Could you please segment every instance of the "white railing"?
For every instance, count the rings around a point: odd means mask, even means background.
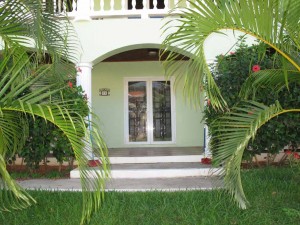
[[[152,18],[163,17],[167,15],[170,9],[174,7],[180,0],[53,0],[54,5],[53,9],[55,13],[61,14],[65,14],[69,17],[76,20],[84,20],[97,19],[114,18]],[[187,2],[185,6],[190,6]],[[42,1],[46,2],[49,0],[44,0]]]

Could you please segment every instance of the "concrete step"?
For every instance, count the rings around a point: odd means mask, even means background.
[[[201,155],[183,155],[185,156],[179,155],[176,155],[172,156],[151,156],[143,157],[145,156],[135,157],[116,157],[118,156],[113,157],[109,157],[110,163],[113,164],[132,164],[159,163],[163,163],[182,162],[201,162],[201,159],[205,156]]]
[[[199,190],[209,190],[215,188],[222,188],[224,183],[216,177],[183,177],[181,178],[160,178],[138,179],[110,179],[105,182],[105,191],[124,191],[128,192],[155,191],[176,191]],[[44,190],[59,191],[82,191],[82,187],[80,179],[55,179],[57,180],[49,179],[35,179],[31,180],[18,180],[16,181],[19,185],[25,189],[30,190]]]
[[[203,147],[175,147],[177,148],[169,147],[149,147],[147,148],[127,148],[109,149],[109,158],[111,164],[125,164],[134,163],[132,164],[140,163],[144,164],[155,163],[160,163],[183,162],[200,162],[203,155]]]
[[[129,148],[109,149],[109,157],[111,165],[111,177],[114,179],[134,179],[167,178],[194,177],[216,175],[216,169],[212,169],[210,165],[204,165],[200,163],[203,156],[203,147],[148,147],[146,148]],[[96,177],[100,171],[96,171],[92,168],[86,172],[90,178]],[[79,178],[79,173],[78,168],[70,172],[70,178]]]
[[[159,178],[167,178],[186,177],[205,176],[218,175],[218,169],[213,168],[209,165],[204,165],[199,162],[174,162],[170,163],[148,163],[130,164],[132,163],[124,164],[111,164],[111,178],[118,179],[136,179]],[[86,171],[89,177],[92,178],[96,177],[98,175],[95,173],[100,173],[100,171],[96,171],[92,168],[88,171]],[[80,178],[79,170],[75,169],[70,172],[70,178]]]

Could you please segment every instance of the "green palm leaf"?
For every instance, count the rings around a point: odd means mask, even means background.
[[[242,98],[255,97],[256,90],[261,90],[265,86],[273,87],[273,91],[278,91],[290,82],[299,82],[300,61],[299,56],[299,45],[300,41],[299,30],[299,21],[300,1],[296,0],[218,0],[198,0],[189,2],[190,8],[179,7],[170,12],[171,20],[166,21],[163,31],[166,36],[162,46],[162,55],[171,52],[163,63],[166,69],[167,76],[174,76],[185,81],[185,94],[199,104],[202,92],[205,91],[211,102],[212,107],[216,110],[223,110],[227,107],[207,65],[204,53],[205,40],[213,33],[222,33],[223,29],[239,31],[252,36],[263,42],[276,51],[282,61],[283,68],[275,70],[262,71],[252,74],[243,86],[241,93]],[[238,202],[241,207],[245,209],[247,202],[241,185],[240,172],[240,165],[243,153],[248,143],[255,135],[258,129],[267,121],[280,114],[290,112],[299,112],[299,109],[282,109],[278,102],[271,106],[265,106],[253,101],[244,103],[235,108],[225,116],[215,121],[213,127],[218,131],[213,136],[213,150],[215,159],[221,163],[225,163],[223,174],[225,178],[225,186]],[[191,58],[185,63],[176,61],[180,55],[186,55]],[[178,16],[174,20],[174,15]]]
[[[46,12],[46,5],[40,1],[26,0],[11,0],[9,1],[5,1],[0,8],[0,24],[1,22],[0,35],[6,44],[6,50],[10,50],[7,48],[17,43],[29,47],[34,48],[33,51],[37,53],[36,56],[43,56],[46,52],[51,55],[53,61],[62,57],[71,61],[76,62],[79,51],[79,42],[75,32],[72,26],[68,21],[66,17],[58,16],[50,12]]]
[[[57,17],[50,12],[45,11],[45,7],[40,1],[32,0],[12,0],[3,2],[0,6],[0,36],[4,44],[4,48],[0,55],[0,189],[0,207],[5,210],[16,209],[21,209],[30,205],[35,202],[28,194],[13,181],[6,169],[5,159],[17,151],[21,151],[28,132],[28,125],[27,121],[29,117],[40,117],[58,127],[66,136],[73,148],[80,172],[83,194],[83,211],[81,224],[85,224],[90,220],[91,214],[101,206],[104,192],[104,182],[109,175],[109,169],[106,145],[102,137],[95,117],[90,121],[81,117],[78,110],[72,107],[71,102],[58,97],[53,98],[53,94],[57,93],[68,86],[65,81],[75,77],[75,67],[70,61],[76,63],[79,46],[74,30],[65,17]],[[100,172],[96,173],[92,179],[87,178],[91,175],[90,171],[97,168],[88,168],[88,160],[86,154],[92,152],[102,161],[102,165],[98,168]]]
[[[51,105],[25,104],[20,101],[15,101],[11,103],[10,107],[4,107],[1,109],[3,113],[3,118],[7,118],[6,114],[19,115],[18,113],[25,113],[44,118],[46,120],[56,125],[66,135],[72,146],[79,166],[82,183],[84,205],[82,221],[83,224],[88,221],[93,211],[98,209],[103,199],[104,182],[107,177],[109,177],[109,168],[107,158],[107,148],[102,138],[98,133],[96,124],[85,120],[78,115],[72,116],[69,111],[57,105]],[[5,192],[1,192],[3,201],[1,202],[3,208],[8,209],[10,204],[14,208],[22,208],[29,205],[34,201],[21,188],[12,181],[5,168],[5,163],[0,164],[1,179]],[[90,179],[86,179],[89,176],[88,171],[92,171],[88,166],[88,160],[85,154],[92,151],[102,160],[102,165],[97,175]],[[24,132],[19,132],[10,120],[11,125],[5,133],[1,135],[3,142],[1,143],[8,143],[7,146],[15,145],[13,144],[19,137],[14,137],[16,131],[24,136]],[[92,123],[93,130],[87,130],[85,123],[88,122]],[[5,124],[1,123],[1,128],[6,127]],[[22,125],[18,127],[22,130]],[[10,193],[9,197],[6,197],[8,193]],[[92,143],[90,137],[93,137]],[[16,127],[19,123],[15,123]],[[4,155],[2,151],[1,157]],[[14,142],[10,139],[13,138]]]
[[[300,112],[300,109],[292,109],[286,110],[281,108],[280,104],[277,101],[274,105],[268,106],[252,101],[245,102],[237,107],[234,107],[233,110],[214,122],[212,126],[213,126],[218,134],[213,136],[212,140],[214,152],[214,159],[216,162],[224,165],[224,169],[222,169],[220,175],[224,176],[224,180],[225,188],[230,192],[241,208],[246,208],[248,203],[244,194],[241,181],[240,171],[240,167],[244,151],[250,140],[254,138],[259,128],[274,117],[284,113],[293,112]]]
[[[185,92],[188,96],[193,97],[196,102],[199,102],[200,95],[204,86],[207,94],[211,101],[213,107],[217,109],[223,109],[226,105],[212,77],[207,65],[204,53],[204,41],[213,33],[218,33],[225,29],[237,30],[243,32],[256,38],[273,48],[288,61],[293,65],[296,70],[300,70],[297,57],[292,56],[299,45],[299,20],[300,2],[291,0],[254,0],[246,1],[196,0],[195,2],[189,1],[191,8],[177,8],[169,14],[177,14],[179,18],[167,22],[163,28],[164,33],[167,34],[162,46],[165,51],[171,51],[170,55],[164,63],[166,70],[168,76],[184,77],[185,83]],[[180,69],[181,63],[173,63],[180,53],[186,56],[186,52],[193,53],[184,70]]]
[[[246,99],[252,96],[253,100],[255,97],[255,93],[258,91],[262,91],[264,87],[265,88],[267,87],[272,88],[273,92],[277,92],[281,90],[285,87],[286,87],[286,83],[285,72],[287,72],[287,76],[288,82],[289,83],[293,82],[300,83],[300,72],[298,71],[285,71],[281,69],[272,69],[270,70],[264,70],[253,73],[249,77],[243,84],[240,93],[240,97]]]
[[[28,207],[30,204],[35,203],[34,199],[15,183],[11,178],[9,174],[6,169],[6,164],[5,157],[9,157],[22,148],[25,142],[26,137],[28,132],[28,127],[24,119],[22,114],[9,112],[1,109],[0,122],[0,173],[1,177],[0,182],[1,193],[0,198],[0,209],[4,210],[24,208]]]

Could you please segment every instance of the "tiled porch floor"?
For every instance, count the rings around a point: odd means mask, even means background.
[[[145,163],[141,164],[137,163],[121,164],[112,164],[111,167],[112,170],[123,170],[128,169],[132,170],[143,169],[176,169],[195,168],[209,168],[211,167],[206,165],[199,163],[201,162],[181,162],[173,163],[175,162],[171,163]]]
[[[109,149],[109,157],[138,157],[157,156],[170,156],[191,155],[200,155],[204,153],[203,147],[146,147],[144,148],[113,148]]]

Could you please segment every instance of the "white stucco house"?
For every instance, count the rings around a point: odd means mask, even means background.
[[[158,59],[158,51],[164,38],[161,28],[168,21],[176,17],[176,13],[169,17],[165,18],[171,8],[178,4],[177,0],[79,0],[75,1],[59,0],[54,1],[56,13],[65,12],[74,26],[80,40],[82,51],[79,57],[77,83],[83,87],[94,113],[100,118],[102,130],[109,149],[118,149],[119,153],[123,149],[135,149],[135,152],[151,148],[168,149],[173,148],[192,149],[199,149],[199,156],[203,155],[203,148],[205,144],[205,137],[201,109],[196,109],[186,103],[182,95],[183,84],[179,84],[174,88],[174,79],[164,80],[164,69]],[[228,36],[217,34],[208,39],[206,45],[206,60],[211,63],[216,55],[229,51],[237,40],[228,31]],[[186,1],[178,3],[189,7]],[[150,162],[144,157],[145,162]],[[199,157],[193,161],[199,161]],[[137,162],[137,159],[131,161]]]

